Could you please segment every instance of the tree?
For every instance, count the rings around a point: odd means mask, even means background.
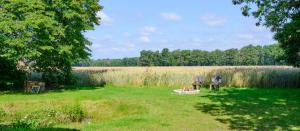
[[[182,58],[182,64],[181,65],[187,66],[191,66],[192,57],[191,56],[191,51],[189,50],[182,50],[181,52],[183,60]]]
[[[181,52],[181,50],[174,50],[172,53],[172,65],[175,66],[184,66],[184,58]]]
[[[237,64],[237,60],[238,50],[236,49],[229,49],[224,51],[224,57],[223,55],[224,60],[224,64],[227,65],[232,65],[230,66],[235,65]]]
[[[71,72],[71,64],[78,60],[86,58],[90,55],[87,46],[91,44],[84,36],[82,32],[93,29],[95,25],[99,24],[99,19],[95,14],[103,8],[98,4],[98,0],[0,0],[0,42],[0,56],[6,59],[10,59],[15,62],[19,61],[23,61],[27,63],[31,63],[32,69],[42,72],[45,74],[53,74],[53,73],[62,75],[62,82],[68,82]]]
[[[170,66],[171,65],[170,60],[170,53],[168,48],[164,48],[161,53],[161,65],[164,66]]]
[[[78,61],[76,61],[76,62],[71,65],[73,66],[82,67],[91,66],[93,61],[91,61],[93,60],[89,58],[87,59],[82,59]]]
[[[105,59],[91,60],[88,65],[83,61],[75,65],[92,66],[139,66],[137,65],[144,66],[206,66],[217,65],[215,66],[229,65],[233,66],[234,65],[282,65],[286,64],[284,60],[284,53],[277,43],[273,45],[257,46],[249,45],[242,48],[240,50],[236,49],[229,49],[224,51],[220,50],[215,50],[210,52],[202,50],[179,50],[169,51],[169,49],[165,48],[161,51],[155,51],[145,50],[141,51],[141,56],[139,57],[128,58],[118,59]]]
[[[263,47],[263,51],[264,63],[266,65],[274,65],[283,64],[285,63],[284,58],[284,51],[279,46],[279,44],[275,44],[273,45],[268,45]]]
[[[233,0],[233,4],[238,5],[242,5],[242,9],[243,15],[248,16],[251,14],[258,19],[257,25],[263,25],[267,27],[271,28],[271,30],[275,32],[275,39],[279,41],[280,45],[286,53],[287,62],[297,67],[300,67],[300,32],[300,0]],[[255,6],[255,8],[250,8]]]
[[[260,52],[258,46],[248,45],[250,46],[246,46],[240,49],[239,56],[239,64],[244,65],[259,65],[260,59]]]
[[[137,66],[138,64],[139,57],[138,59],[138,57],[135,57],[131,58],[123,58],[122,61],[122,65],[120,66]]]
[[[152,60],[152,56],[153,52],[152,51],[148,51],[144,50],[140,52],[140,58],[139,62],[141,63],[138,63],[142,66],[153,66],[154,64]]]
[[[224,64],[223,59],[224,61],[222,53],[223,55],[223,52],[222,51],[217,49],[218,50],[215,50],[211,52],[210,53],[209,58],[210,60],[210,64],[215,66],[218,65],[224,65],[223,62]]]
[[[161,66],[161,55],[159,51],[156,51],[152,53],[151,58],[152,62],[154,66]]]
[[[287,57],[287,62],[297,67],[300,67],[300,14],[297,14],[297,16],[294,16],[291,21],[290,23],[286,24],[282,30],[278,31],[275,35],[275,39],[277,39],[281,44],[281,46],[284,50]]]

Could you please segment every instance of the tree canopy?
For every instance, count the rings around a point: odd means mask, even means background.
[[[251,15],[258,19],[257,25],[263,25],[270,28],[276,33],[274,38],[279,41],[286,54],[287,62],[295,66],[300,67],[300,0],[233,0],[233,4],[238,5],[243,5],[241,7],[243,15],[247,16]]]
[[[100,23],[96,13],[102,9],[97,0],[0,0],[0,58],[12,61],[15,63],[22,61],[26,64],[30,64],[33,70],[43,72],[52,72],[61,73],[64,75],[69,75],[71,70],[71,63],[79,59],[86,58],[89,56],[89,49],[86,47],[91,44],[84,36],[82,33],[87,30],[91,30]]]

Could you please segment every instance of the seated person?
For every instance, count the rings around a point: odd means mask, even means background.
[[[210,85],[210,90],[214,89],[219,90],[219,89],[221,82],[222,79],[220,75],[216,75],[214,76],[213,76],[211,80],[212,80],[212,83]]]
[[[195,80],[192,85],[193,85],[193,89],[195,90],[200,89],[201,85],[202,86],[204,82],[204,77],[200,75],[199,75],[195,77]]]

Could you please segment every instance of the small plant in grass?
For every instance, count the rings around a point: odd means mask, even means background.
[[[6,110],[3,110],[1,107],[0,110],[0,122],[2,122],[6,116],[8,114],[4,111]]]
[[[31,129],[37,128],[41,128],[52,127],[56,122],[55,120],[57,111],[52,109],[49,109],[45,110],[38,110],[27,114],[23,117],[19,118],[17,118],[11,122],[11,126],[14,128],[33,128]]]
[[[81,122],[84,118],[84,112],[80,105],[78,104],[74,104],[76,105],[65,106],[62,111],[61,118],[60,122],[61,121],[62,122],[66,121],[65,122],[67,121],[72,122]]]
[[[20,128],[24,129],[35,128],[39,127],[40,123],[36,120],[30,118],[29,115],[26,115],[26,116],[20,119],[17,119],[12,122],[12,127],[15,128]]]

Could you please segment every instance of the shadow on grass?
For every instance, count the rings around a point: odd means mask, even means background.
[[[58,88],[45,91],[44,93],[51,92],[57,92],[72,91],[87,90],[92,90],[104,88],[103,86],[99,87],[101,86],[67,86],[63,88]]]
[[[72,91],[87,90],[92,90],[104,88],[103,86],[99,87],[101,86],[67,86],[63,88],[57,88],[49,89],[43,92],[37,93],[39,94],[31,93],[26,93],[22,90],[12,90],[4,91],[0,91],[0,95],[4,94],[9,95],[7,94],[12,94],[27,95],[36,95],[48,93],[53,92],[57,92]]]
[[[209,102],[201,103],[197,103],[194,107],[198,110],[209,114],[216,117],[216,120],[222,123],[228,124],[230,129],[237,130],[273,130],[277,129],[282,130],[300,130],[300,90],[294,89],[227,89],[219,92],[204,96],[201,96],[209,99]]]
[[[31,129],[25,128],[27,129],[19,128],[14,128],[10,126],[6,125],[0,125],[0,131],[26,131],[24,130],[29,131],[81,131],[77,129],[60,128],[50,128],[52,127],[48,128],[43,128]]]

